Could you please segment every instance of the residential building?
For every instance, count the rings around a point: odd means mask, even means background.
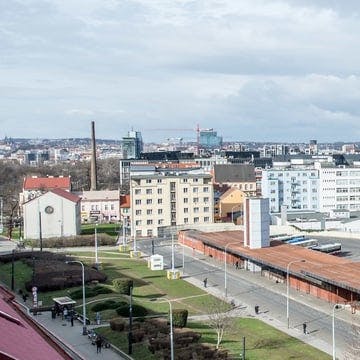
[[[246,193],[234,187],[230,188],[224,193],[220,196],[219,205],[219,215],[222,220],[238,223],[237,219],[243,216],[243,207],[246,196]]]
[[[281,205],[286,205],[289,210],[304,210],[319,211],[319,193],[320,189],[319,182],[319,171],[313,168],[309,169],[303,168],[273,169],[262,170],[261,188],[262,196],[269,199],[270,205],[270,212],[280,212]]]
[[[99,223],[118,222],[120,219],[120,194],[118,190],[95,190],[93,191],[86,191],[76,192],[75,194],[81,198],[81,218],[82,222],[101,222]]]
[[[211,175],[202,173],[193,172],[186,172],[180,173],[175,171],[171,172],[167,170],[159,173],[140,175],[132,175],[130,183],[131,215],[131,221],[132,233],[137,237],[148,237],[161,235],[162,229],[169,226],[201,224],[213,223],[213,186],[211,180]]]
[[[316,163],[315,165],[319,172],[320,188],[319,210],[322,212],[328,212],[335,209],[339,210],[360,211],[360,167],[350,167],[342,166],[336,167],[329,164]]]
[[[222,164],[220,165],[214,165],[214,183],[219,184],[226,185],[230,187],[235,187],[240,190],[241,190],[248,196],[256,196],[256,187],[255,168],[253,165],[243,164],[228,164],[224,165]]]

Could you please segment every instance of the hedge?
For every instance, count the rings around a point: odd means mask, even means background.
[[[186,326],[187,322],[188,314],[188,310],[184,309],[174,309],[172,312],[173,322],[173,326],[182,328]],[[170,314],[169,312],[169,314],[168,317]]]
[[[100,302],[92,306],[91,310],[95,312],[98,312],[109,309],[116,309],[120,307],[128,306],[126,301],[120,301],[110,300],[110,299],[102,302]]]
[[[148,310],[142,306],[135,304],[133,304],[132,307],[132,316],[135,317],[142,317],[147,315],[148,314]],[[123,306],[116,308],[116,311],[119,316],[128,317],[129,317],[129,305],[125,305],[127,306]]]
[[[125,323],[123,319],[121,318],[110,319],[110,326],[111,330],[116,331],[123,331],[125,328]]]
[[[133,287],[133,280],[128,278],[117,278],[113,280],[113,285],[116,291],[120,293],[121,294],[130,295],[130,288]]]

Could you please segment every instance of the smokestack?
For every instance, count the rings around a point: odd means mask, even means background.
[[[91,131],[92,147],[91,166],[91,183],[90,190],[97,190],[97,175],[96,156],[96,148],[95,129],[95,123],[93,120],[91,123]]]

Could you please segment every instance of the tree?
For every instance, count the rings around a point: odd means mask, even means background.
[[[214,299],[206,306],[209,310],[208,319],[209,317],[209,326],[216,331],[217,335],[217,340],[216,349],[219,349],[221,343],[223,338],[224,334],[232,329],[234,321],[233,320],[233,315],[229,308],[229,304],[224,300],[218,299]]]

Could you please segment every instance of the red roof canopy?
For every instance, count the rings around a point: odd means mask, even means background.
[[[37,190],[41,189],[45,190],[49,190],[58,188],[66,190],[68,190],[68,192],[71,188],[71,184],[70,177],[27,177],[24,179],[23,188],[25,190]]]

